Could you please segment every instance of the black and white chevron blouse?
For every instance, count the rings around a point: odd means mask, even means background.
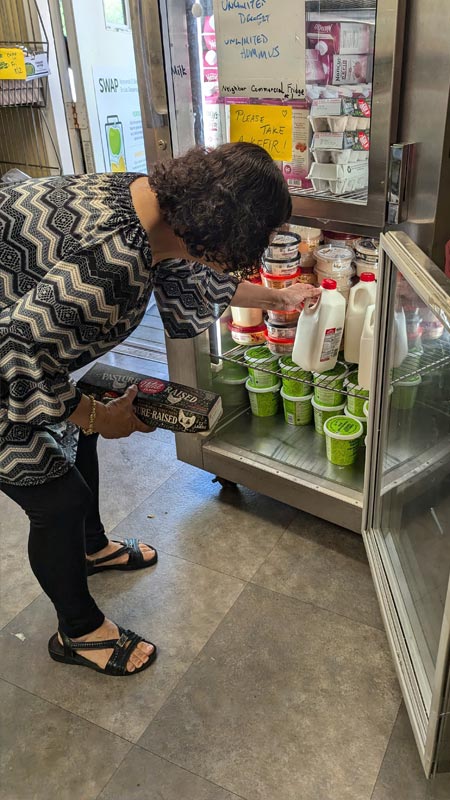
[[[192,264],[177,260],[165,261],[153,268],[150,247],[131,201],[129,186],[138,176],[130,174],[100,174],[33,180],[11,187],[0,187],[0,481],[21,485],[41,484],[63,474],[74,464],[78,430],[67,420],[80,401],[79,391],[70,377],[71,372],[101,356],[127,337],[141,321],[153,288],[167,332],[171,337],[188,338],[205,331],[229,304],[236,290],[237,280],[196,263]]]

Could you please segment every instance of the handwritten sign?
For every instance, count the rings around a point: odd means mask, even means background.
[[[303,99],[305,94],[305,0],[214,0],[214,13],[219,83],[219,95],[226,97],[242,97],[284,99]]]
[[[292,160],[293,142],[292,115],[292,107],[253,105],[230,105],[230,139],[235,142],[240,141],[255,143],[263,147],[276,161],[288,161]]]
[[[27,76],[24,52],[21,48],[0,48],[0,80],[16,80],[25,79]]]

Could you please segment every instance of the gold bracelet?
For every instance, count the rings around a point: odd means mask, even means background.
[[[87,429],[81,428],[84,435],[89,436],[95,434],[94,427],[96,419],[96,401],[94,396],[90,395],[89,397],[91,404],[89,419],[89,425]]]

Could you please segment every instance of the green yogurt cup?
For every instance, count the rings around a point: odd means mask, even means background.
[[[313,397],[313,393],[306,396],[290,396],[282,388],[281,393],[281,397],[283,398],[284,414],[286,423],[297,426],[302,426],[309,425],[312,421],[313,411],[311,401]]]
[[[393,387],[392,404],[393,407],[400,410],[410,410],[414,407],[417,397],[418,390],[422,381],[420,375],[409,379],[402,380],[395,383]]]
[[[296,364],[289,355],[279,359],[279,368],[283,376],[282,381],[283,391],[288,395],[292,397],[301,397],[308,396],[311,392],[311,385],[299,382],[303,379],[312,383],[312,373],[304,370]]]
[[[340,406],[344,400],[343,391],[346,367],[337,363],[334,369],[321,373],[314,372],[313,375],[315,385],[314,392],[314,396],[317,403],[324,406]]]
[[[254,387],[259,388],[267,388],[275,385],[279,382],[279,378],[275,373],[278,357],[272,354],[266,346],[261,345],[256,347],[249,348],[245,353],[244,358],[247,364],[248,372]],[[266,372],[258,369],[258,365],[265,370],[273,370],[273,372]]]
[[[369,400],[367,400],[364,402],[363,411],[364,416],[366,419],[367,420],[369,416],[369,404],[370,406]]]
[[[278,413],[279,403],[279,391],[281,386],[280,382],[273,386],[261,388],[254,385],[250,377],[246,383],[246,388],[249,394],[250,406],[253,415],[259,417],[269,417],[274,416]]]
[[[364,438],[367,434],[367,420],[366,416],[358,416],[351,413],[347,405],[344,410],[344,415],[351,419],[355,419],[361,423],[363,427],[363,434]],[[360,440],[360,444],[362,447],[365,443],[363,436]]]
[[[220,374],[223,381],[228,382],[234,381],[243,380],[248,378],[248,371],[246,367],[238,363],[225,361],[223,363],[223,369]]]
[[[325,406],[318,404],[314,398],[311,400],[314,411],[314,423],[316,432],[321,435],[325,435],[324,430],[324,425],[327,420],[335,416],[340,415],[344,412],[345,402],[338,406]]]
[[[326,450],[328,460],[333,464],[339,466],[350,466],[355,462],[357,457],[361,438],[363,435],[363,426],[357,419],[342,415],[331,417],[324,423],[324,430],[326,437]]]
[[[364,404],[369,396],[369,391],[365,389],[358,384],[358,372],[352,372],[345,381],[345,388],[348,393],[347,402],[348,409],[351,414],[358,417],[362,417],[364,412],[363,411]]]

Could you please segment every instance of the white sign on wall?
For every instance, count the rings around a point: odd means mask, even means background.
[[[300,100],[305,96],[305,0],[214,0],[214,13],[219,81],[219,95],[227,97],[246,97]]]
[[[129,67],[93,67],[93,74],[96,102],[101,134],[102,145],[106,172],[146,172],[146,162],[141,114],[139,100],[138,86],[135,68],[133,64]]]

